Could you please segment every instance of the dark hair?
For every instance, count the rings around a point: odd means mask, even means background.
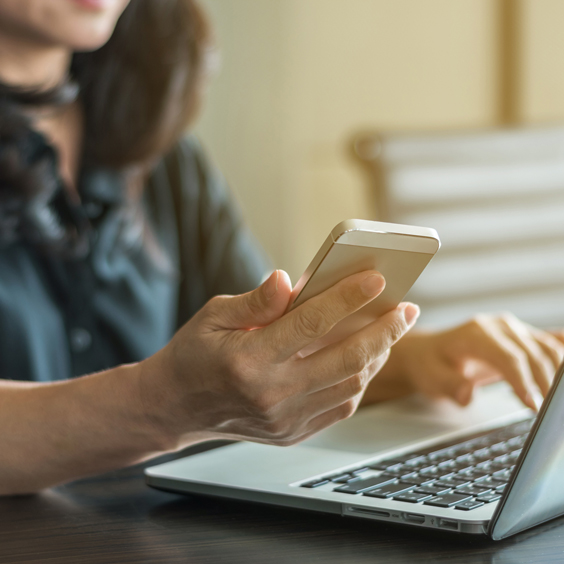
[[[197,111],[200,90],[206,64],[206,54],[210,46],[210,32],[204,16],[195,0],[131,0],[118,22],[110,40],[97,51],[74,53],[71,65],[69,82],[49,91],[24,90],[0,83],[0,244],[19,240],[30,241],[54,253],[77,246],[81,229],[80,220],[74,216],[67,195],[58,193],[54,186],[58,174],[55,154],[50,147],[46,148],[23,111],[25,106],[61,105],[67,102],[76,84],[84,107],[85,123],[83,165],[147,171],[159,156],[163,155],[180,137]],[[46,218],[49,214],[33,214],[39,200],[50,204],[51,218],[41,225],[40,217]],[[138,193],[143,183],[132,183]]]

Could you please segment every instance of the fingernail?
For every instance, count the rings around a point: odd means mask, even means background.
[[[412,326],[416,321],[420,314],[420,308],[415,304],[409,303],[403,308],[404,317],[408,325],[408,326]]]
[[[365,296],[372,298],[380,294],[385,286],[385,280],[381,275],[377,274],[371,274],[365,278],[362,282],[360,286],[361,290]]]
[[[267,299],[268,300],[272,299],[276,294],[278,290],[278,286],[279,272],[277,269],[276,271],[272,273],[268,280],[266,282],[264,286],[264,292]]]

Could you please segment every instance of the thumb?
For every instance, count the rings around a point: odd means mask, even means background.
[[[474,383],[463,375],[462,373],[452,368],[445,368],[436,375],[439,381],[439,392],[442,395],[448,396],[461,406],[467,406],[472,400],[474,389]]]
[[[281,270],[275,270],[266,281],[253,291],[237,296],[220,296],[215,299],[212,314],[213,323],[216,328],[231,329],[252,329],[268,325],[283,315],[288,305],[292,289],[290,278],[286,272]]]

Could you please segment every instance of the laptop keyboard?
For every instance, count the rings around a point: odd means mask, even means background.
[[[440,507],[468,511],[499,500],[508,482],[534,420],[530,419],[489,432],[476,434],[460,442],[446,443],[408,454],[375,462],[344,473],[330,475],[303,483],[301,487],[314,488],[330,484],[335,486],[332,491],[350,495],[361,495],[384,499],[392,499],[413,504],[423,504]]]

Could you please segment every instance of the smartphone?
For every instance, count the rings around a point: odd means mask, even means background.
[[[344,278],[366,270],[378,270],[386,279],[386,286],[383,292],[371,302],[336,325],[324,341],[324,346],[350,335],[398,306],[423,271],[440,248],[440,240],[436,230],[429,228],[372,221],[351,219],[339,223],[332,231],[294,288],[292,294],[288,311],[295,309],[312,297],[326,290]]]

